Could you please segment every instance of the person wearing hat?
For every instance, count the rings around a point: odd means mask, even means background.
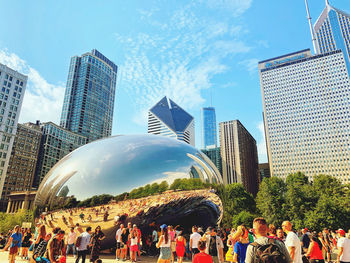
[[[203,240],[206,241],[206,253],[213,257],[213,262],[215,263],[223,263],[224,261],[224,256],[223,249],[224,247],[222,239],[217,235],[215,228],[211,227],[209,227],[206,232],[207,233],[203,236]]]
[[[338,250],[339,250],[337,258],[337,262],[344,263],[350,263],[350,239],[346,238],[345,236],[346,234],[344,230],[342,229],[340,229],[336,231],[339,237],[337,244]]]
[[[168,234],[168,228],[166,224],[164,224],[160,226],[161,230],[161,234],[159,240],[157,244],[157,248],[160,248],[160,254],[157,263],[170,263],[171,259],[171,239],[169,235]]]
[[[310,239],[308,234],[308,230],[309,229],[306,228],[302,229],[302,234],[303,234],[301,238],[302,253],[307,253],[310,243]]]

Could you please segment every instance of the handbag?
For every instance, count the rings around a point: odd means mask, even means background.
[[[233,262],[233,252],[232,247],[229,247],[229,248],[225,256],[225,260],[231,262]]]

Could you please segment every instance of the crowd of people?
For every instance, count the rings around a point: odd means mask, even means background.
[[[141,229],[135,224],[129,222],[120,224],[115,235],[116,262],[129,260],[134,263],[141,260],[141,255],[148,255],[152,257],[158,257],[157,263],[181,263],[185,260],[189,260],[195,263],[213,263],[234,262],[244,263],[267,262],[289,262],[298,263],[309,262],[313,263],[332,262],[338,262],[343,263],[350,262],[350,229],[348,234],[342,228],[335,231],[324,229],[320,232],[313,232],[305,228],[300,231],[293,231],[291,222],[287,221],[283,222],[280,228],[268,224],[264,218],[256,218],[253,222],[253,228],[249,229],[242,225],[234,229],[221,229],[209,226],[204,232],[202,227],[193,226],[191,230],[185,229],[178,225],[174,227],[170,225],[163,224],[159,226],[152,224],[147,228]],[[66,232],[57,226],[49,232],[45,224],[37,223],[33,234],[30,229],[21,228],[17,226],[6,235],[0,234],[0,246],[9,251],[9,263],[15,263],[16,256],[26,259],[31,263],[38,262],[65,263],[68,255],[72,254],[76,263],[85,263],[87,256],[92,263],[100,263],[101,242],[106,238],[99,225],[93,230],[90,225],[83,229],[78,223]],[[337,255],[336,259],[331,257]]]

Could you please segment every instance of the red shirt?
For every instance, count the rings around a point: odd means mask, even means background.
[[[193,257],[193,263],[213,263],[212,257],[209,255],[203,252],[201,252],[197,254]]]
[[[310,253],[310,259],[320,260],[325,258],[323,258],[322,248],[321,250],[317,242],[313,241],[312,240],[313,246]]]

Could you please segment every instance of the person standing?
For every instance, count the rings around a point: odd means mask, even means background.
[[[238,240],[235,244],[234,248],[233,261],[233,262],[244,263],[245,261],[246,255],[246,251],[249,244],[249,237],[248,230],[242,225],[238,227],[240,235],[239,234]]]
[[[158,242],[158,234],[156,230],[156,228],[154,228],[152,234],[152,243],[151,247],[152,255],[155,256],[157,255],[157,249],[156,245]]]
[[[60,262],[59,258],[65,256],[65,246],[64,239],[65,231],[63,230],[59,230],[57,234],[50,240],[47,246],[46,258],[50,260],[51,263],[58,263]]]
[[[101,227],[99,226],[97,226],[91,238],[91,251],[90,262],[94,262],[99,258],[101,246],[101,242],[105,237],[104,233],[101,231]]]
[[[20,232],[20,226],[18,225],[17,224],[14,228],[13,232],[9,239],[8,243],[10,247],[9,254],[9,263],[15,263],[15,259],[19,249],[21,246],[22,239],[22,235]]]
[[[337,246],[339,250],[337,258],[337,262],[343,263],[347,263],[350,262],[350,239],[346,238],[345,236],[346,234],[344,230],[343,229],[339,229],[337,232],[337,233],[339,237],[337,244]]]
[[[206,243],[206,253],[213,257],[213,262],[216,263],[223,263],[224,261],[224,254],[223,250],[224,246],[222,241],[220,237],[217,234],[215,228],[211,227],[210,226],[207,230],[206,234],[203,238],[205,239]]]
[[[28,259],[28,252],[30,245],[31,247],[31,242],[32,234],[30,229],[29,227],[26,231],[23,236],[22,243],[22,248],[21,257],[25,259]]]
[[[124,226],[122,223],[116,233],[116,246],[117,244],[116,251],[116,259],[118,260],[120,259],[121,251],[121,243],[122,243],[121,239],[121,235],[124,228]]]
[[[76,253],[75,242],[77,237],[77,233],[75,232],[74,227],[71,227],[70,231],[67,237],[67,246],[66,255],[70,254],[69,253],[71,249],[72,250],[73,256],[75,259]]]
[[[286,247],[282,242],[277,239],[272,239],[268,238],[268,228],[265,218],[259,217],[254,219],[253,224],[253,228],[256,238],[254,242],[249,244],[247,249],[245,263],[254,263],[259,256],[258,252],[262,252],[260,248],[265,248],[269,245],[271,249],[273,245],[275,255],[270,254],[265,256],[270,256],[273,261],[282,263],[283,262],[288,263],[292,262],[290,256]]]
[[[206,247],[206,242],[202,240],[201,239],[198,243],[198,248],[200,252],[196,254],[193,258],[193,263],[213,263],[213,259],[212,258],[209,254],[205,253]]]
[[[198,230],[196,226],[193,226],[192,229],[192,233],[190,237],[189,247],[192,254],[192,259],[195,254],[199,253],[198,245],[198,241],[202,238],[200,234],[196,231]]]
[[[124,262],[126,259],[127,255],[127,251],[128,235],[129,237],[128,233],[127,228],[123,228],[122,230],[121,237],[121,258]]]
[[[78,263],[80,258],[82,258],[82,263],[85,263],[86,256],[88,253],[88,248],[90,243],[91,237],[91,227],[87,227],[85,232],[82,233],[77,239],[76,250],[77,248],[77,257],[75,263]]]
[[[136,262],[136,256],[138,249],[138,232],[136,226],[137,225],[133,225],[135,226],[131,231],[129,236],[130,244],[130,258],[132,262]]]
[[[182,232],[181,230],[176,238],[176,247],[177,261],[178,263],[182,263],[183,262],[183,258],[185,253],[186,244],[186,240],[183,235]]]
[[[306,228],[305,227],[302,231],[301,243],[303,251],[301,252],[306,253],[307,253],[310,243],[310,239],[308,233],[308,229]]]
[[[322,250],[323,246],[322,242],[321,241],[318,237],[318,235],[315,231],[311,236],[310,244],[307,252],[305,256],[308,258],[309,258],[310,263],[324,263],[324,259]]]
[[[290,221],[284,221],[282,224],[282,228],[285,233],[287,234],[285,242],[285,244],[289,252],[289,254],[293,263],[302,263],[301,247],[301,243],[298,237],[292,230],[292,225]]]
[[[159,240],[157,244],[157,248],[160,248],[160,254],[157,263],[170,263],[171,259],[171,250],[170,245],[171,247],[171,242],[170,238],[168,234],[168,229],[166,224],[164,224],[160,226],[161,230],[161,234]]]

